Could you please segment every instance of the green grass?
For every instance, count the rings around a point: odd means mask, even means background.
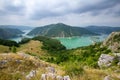
[[[10,52],[9,47],[7,46],[0,45],[0,53],[6,53]]]

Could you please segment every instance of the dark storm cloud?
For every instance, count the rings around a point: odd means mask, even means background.
[[[114,10],[113,6],[114,7],[118,5],[120,5],[120,0],[102,0],[102,2],[94,4],[95,5],[88,5],[82,8],[77,9],[76,12],[81,13],[90,12],[96,15],[98,15],[104,11],[105,10],[109,10],[109,9],[113,10],[110,12],[114,11]],[[119,9],[120,12],[120,7],[118,7]],[[112,7],[113,9],[111,9]],[[116,14],[115,13],[115,15],[116,15]]]
[[[93,12],[94,13],[95,12],[96,14],[96,11],[100,11],[99,12],[103,10],[111,8],[115,6],[120,5],[120,0],[103,0],[102,2],[94,4],[95,5],[89,5],[85,6],[82,8],[77,9],[76,12],[80,13],[89,12]]]
[[[94,4],[90,4],[81,6],[81,2],[80,4],[79,0],[78,1],[79,5],[78,4],[76,8],[72,9],[70,5],[69,7],[69,5],[65,3],[61,4],[62,5],[58,7],[61,8],[63,8],[64,11],[61,11],[61,13],[57,12],[59,10],[55,11],[54,12],[54,8],[51,8],[47,10],[42,11],[38,9],[39,10],[34,11],[36,12],[30,17],[33,19],[40,19],[46,17],[48,17],[61,16],[72,13],[78,14],[90,12],[91,14],[91,16],[96,16],[103,13],[105,9],[106,10],[109,10],[110,9],[113,11],[114,11],[114,6],[120,5],[120,0],[102,0],[99,2],[94,3],[93,1]],[[120,7],[118,7],[119,9],[116,13],[115,11],[113,15],[119,15],[120,8]],[[72,4],[74,5],[72,5],[73,7],[77,5]],[[111,8],[112,8],[113,8],[112,10]]]

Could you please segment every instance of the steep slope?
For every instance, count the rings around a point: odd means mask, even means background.
[[[20,35],[21,34],[23,34],[23,32],[17,29],[5,28],[0,28],[0,38],[5,39],[16,37]]]
[[[0,28],[9,28],[16,29],[23,30],[34,29],[32,27],[26,26],[14,25],[0,25]]]
[[[103,43],[103,46],[108,46],[108,48],[112,50],[114,52],[120,52],[120,32],[112,32],[108,37]]]
[[[89,26],[84,28],[86,28],[86,29],[92,32],[94,32],[100,34],[110,34],[112,32],[116,31],[120,31],[120,27],[116,27],[104,26]]]
[[[39,35],[51,37],[69,37],[74,36],[89,35],[95,35],[95,33],[89,31],[83,28],[78,27],[74,27],[61,23],[56,23],[58,24],[53,24],[40,27],[38,27],[34,29],[29,33],[27,34],[30,35]]]

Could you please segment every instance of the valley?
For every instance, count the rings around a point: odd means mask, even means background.
[[[103,33],[99,31],[99,33],[95,34],[94,31],[95,31],[94,29],[90,32],[88,27],[85,28],[87,29],[72,26],[61,23],[56,23],[58,24],[52,24],[44,26],[39,27],[32,29],[28,28],[28,31],[26,27],[23,31],[25,33],[23,34],[19,37],[10,38],[10,40],[15,40],[13,41],[20,42],[23,38],[27,37],[28,38],[33,38],[33,37],[38,35],[40,34],[41,36],[45,36],[49,37],[48,36],[59,40],[67,49],[70,49],[79,47],[88,46],[94,43],[95,41],[100,42],[104,40],[108,35],[109,34],[100,34]],[[96,30],[100,30],[100,27],[96,26],[96,28],[95,26]],[[56,36],[50,36],[45,34],[49,34],[52,35],[56,34]],[[68,32],[66,33],[61,35],[62,30],[64,32]],[[103,31],[105,32],[109,30],[109,26],[106,30]],[[94,36],[100,39],[98,39],[98,40],[92,37],[94,37]],[[115,31],[116,31],[116,27],[115,29],[112,27],[114,32]],[[63,35],[67,35],[65,36],[63,38]],[[71,34],[71,30],[73,31]],[[74,43],[76,44],[71,44]],[[39,33],[40,32],[42,33]]]
[[[105,78],[108,77],[112,79],[119,80],[119,67],[120,69],[118,62],[119,64],[119,59],[120,58],[116,58],[114,54],[115,52],[110,49],[109,50],[107,46],[104,46],[101,44],[105,43],[104,45],[108,43],[106,42],[110,43],[109,42],[109,38],[107,38],[108,40],[102,43],[96,43],[96,44],[84,47],[66,50],[66,49],[58,40],[45,37],[41,36],[38,36],[31,39],[25,39],[21,41],[18,45],[18,47],[13,47],[12,45],[4,46],[4,50],[5,48],[6,50],[1,51],[0,57],[1,55],[0,61],[2,65],[1,68],[1,73],[0,75],[4,77],[2,77],[0,79],[3,79],[7,78],[7,80],[15,80],[20,79],[25,80],[28,78],[30,79],[28,80],[38,80],[45,77],[42,77],[43,74],[49,75],[48,70],[47,72],[46,68],[50,67],[55,69],[56,73],[50,72],[53,75],[60,76],[62,77],[69,76],[71,80],[89,80],[87,79],[94,80],[100,80]],[[109,63],[100,62],[102,63],[98,64],[100,57],[102,57],[102,55],[104,55],[103,57],[108,57],[108,62],[110,57],[114,58],[110,64],[109,65],[111,66],[105,66]],[[113,37],[119,35],[120,33],[118,32],[114,32],[116,33],[111,33],[115,35],[108,36],[113,38],[113,40],[117,40],[120,38],[118,37]],[[32,77],[27,77],[31,71],[38,71]],[[54,80],[53,77],[54,76],[48,76],[49,79],[47,80]],[[103,59],[107,61],[107,58]],[[13,64],[17,64],[13,66],[11,66]],[[6,77],[5,77],[2,75],[6,75]],[[119,50],[116,51],[119,53]],[[115,48],[119,48],[119,46]],[[3,48],[2,45],[1,48]],[[24,74],[21,73],[25,72],[24,73]],[[119,55],[117,56],[120,57]],[[14,74],[13,76],[11,75]]]
[[[37,80],[41,79],[42,80],[46,80],[45,77],[46,74],[48,80],[61,80],[65,78],[67,78],[71,80],[99,80],[103,79],[107,77],[112,79],[119,80],[119,59],[120,56],[118,54],[118,58],[114,57],[117,55],[113,54],[116,52],[119,53],[119,32],[114,32],[110,35],[106,33],[107,34],[101,34],[101,32],[97,33],[89,32],[88,31],[86,35],[86,30],[84,33],[84,28],[82,34],[80,31],[80,35],[73,36],[71,36],[75,34],[70,32],[70,34],[62,33],[62,35],[61,35],[61,30],[63,33],[65,29],[66,31],[66,28],[71,28],[71,27],[64,24],[59,23],[57,24],[53,24],[53,29],[50,30],[52,31],[49,31],[52,26],[47,29],[47,27],[41,27],[45,33],[41,32],[42,35],[27,35],[35,31],[29,30],[22,30],[24,33],[19,37],[10,38],[7,40],[1,39],[0,42],[0,65],[1,63],[0,70],[0,76],[3,76],[3,77],[0,78],[0,80],[8,79],[6,80],[15,80],[19,79],[26,80]],[[54,36],[43,35],[44,34],[50,34],[48,33],[53,34],[53,33],[58,35]],[[56,72],[53,72],[46,70],[48,68],[52,69]],[[110,57],[112,62],[108,64],[109,60]],[[110,47],[111,42],[115,43],[112,43],[113,47],[113,48]],[[60,31],[60,32],[56,33],[53,31],[57,31],[56,30]],[[105,59],[102,61],[103,57]],[[49,76],[51,75],[49,74],[53,75],[55,76]],[[108,57],[108,60],[105,58]],[[15,66],[10,66],[10,65],[14,65]],[[6,75],[5,78],[3,75]],[[54,27],[54,26],[58,26],[56,27]],[[35,30],[37,29],[32,29]],[[106,62],[103,61],[105,60]],[[116,71],[118,72],[113,72]]]
[[[120,80],[120,0],[0,0],[0,80]]]

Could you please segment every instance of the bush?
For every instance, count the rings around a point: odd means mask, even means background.
[[[34,37],[33,40],[38,40],[42,42],[43,42],[43,47],[42,48],[47,50],[51,52],[56,51],[66,50],[66,49],[58,40],[49,38],[48,37],[40,36],[36,36],[38,37]]]
[[[14,46],[12,46],[12,52],[15,53],[16,53],[16,47]]]
[[[82,66],[83,65],[78,64],[80,63],[73,62],[73,63],[66,64],[65,69],[66,74],[70,75],[71,76],[79,76],[83,74],[84,74],[85,71],[84,70]]]
[[[69,59],[69,55],[67,54],[61,54],[57,57],[56,62],[58,64],[62,62],[68,61]]]
[[[21,40],[22,41],[18,43],[20,44],[24,44],[29,42],[30,40],[30,38],[24,38]]]
[[[0,45],[9,46],[10,47],[14,46],[19,47],[19,44],[17,42],[9,40],[6,40],[0,39]]]

